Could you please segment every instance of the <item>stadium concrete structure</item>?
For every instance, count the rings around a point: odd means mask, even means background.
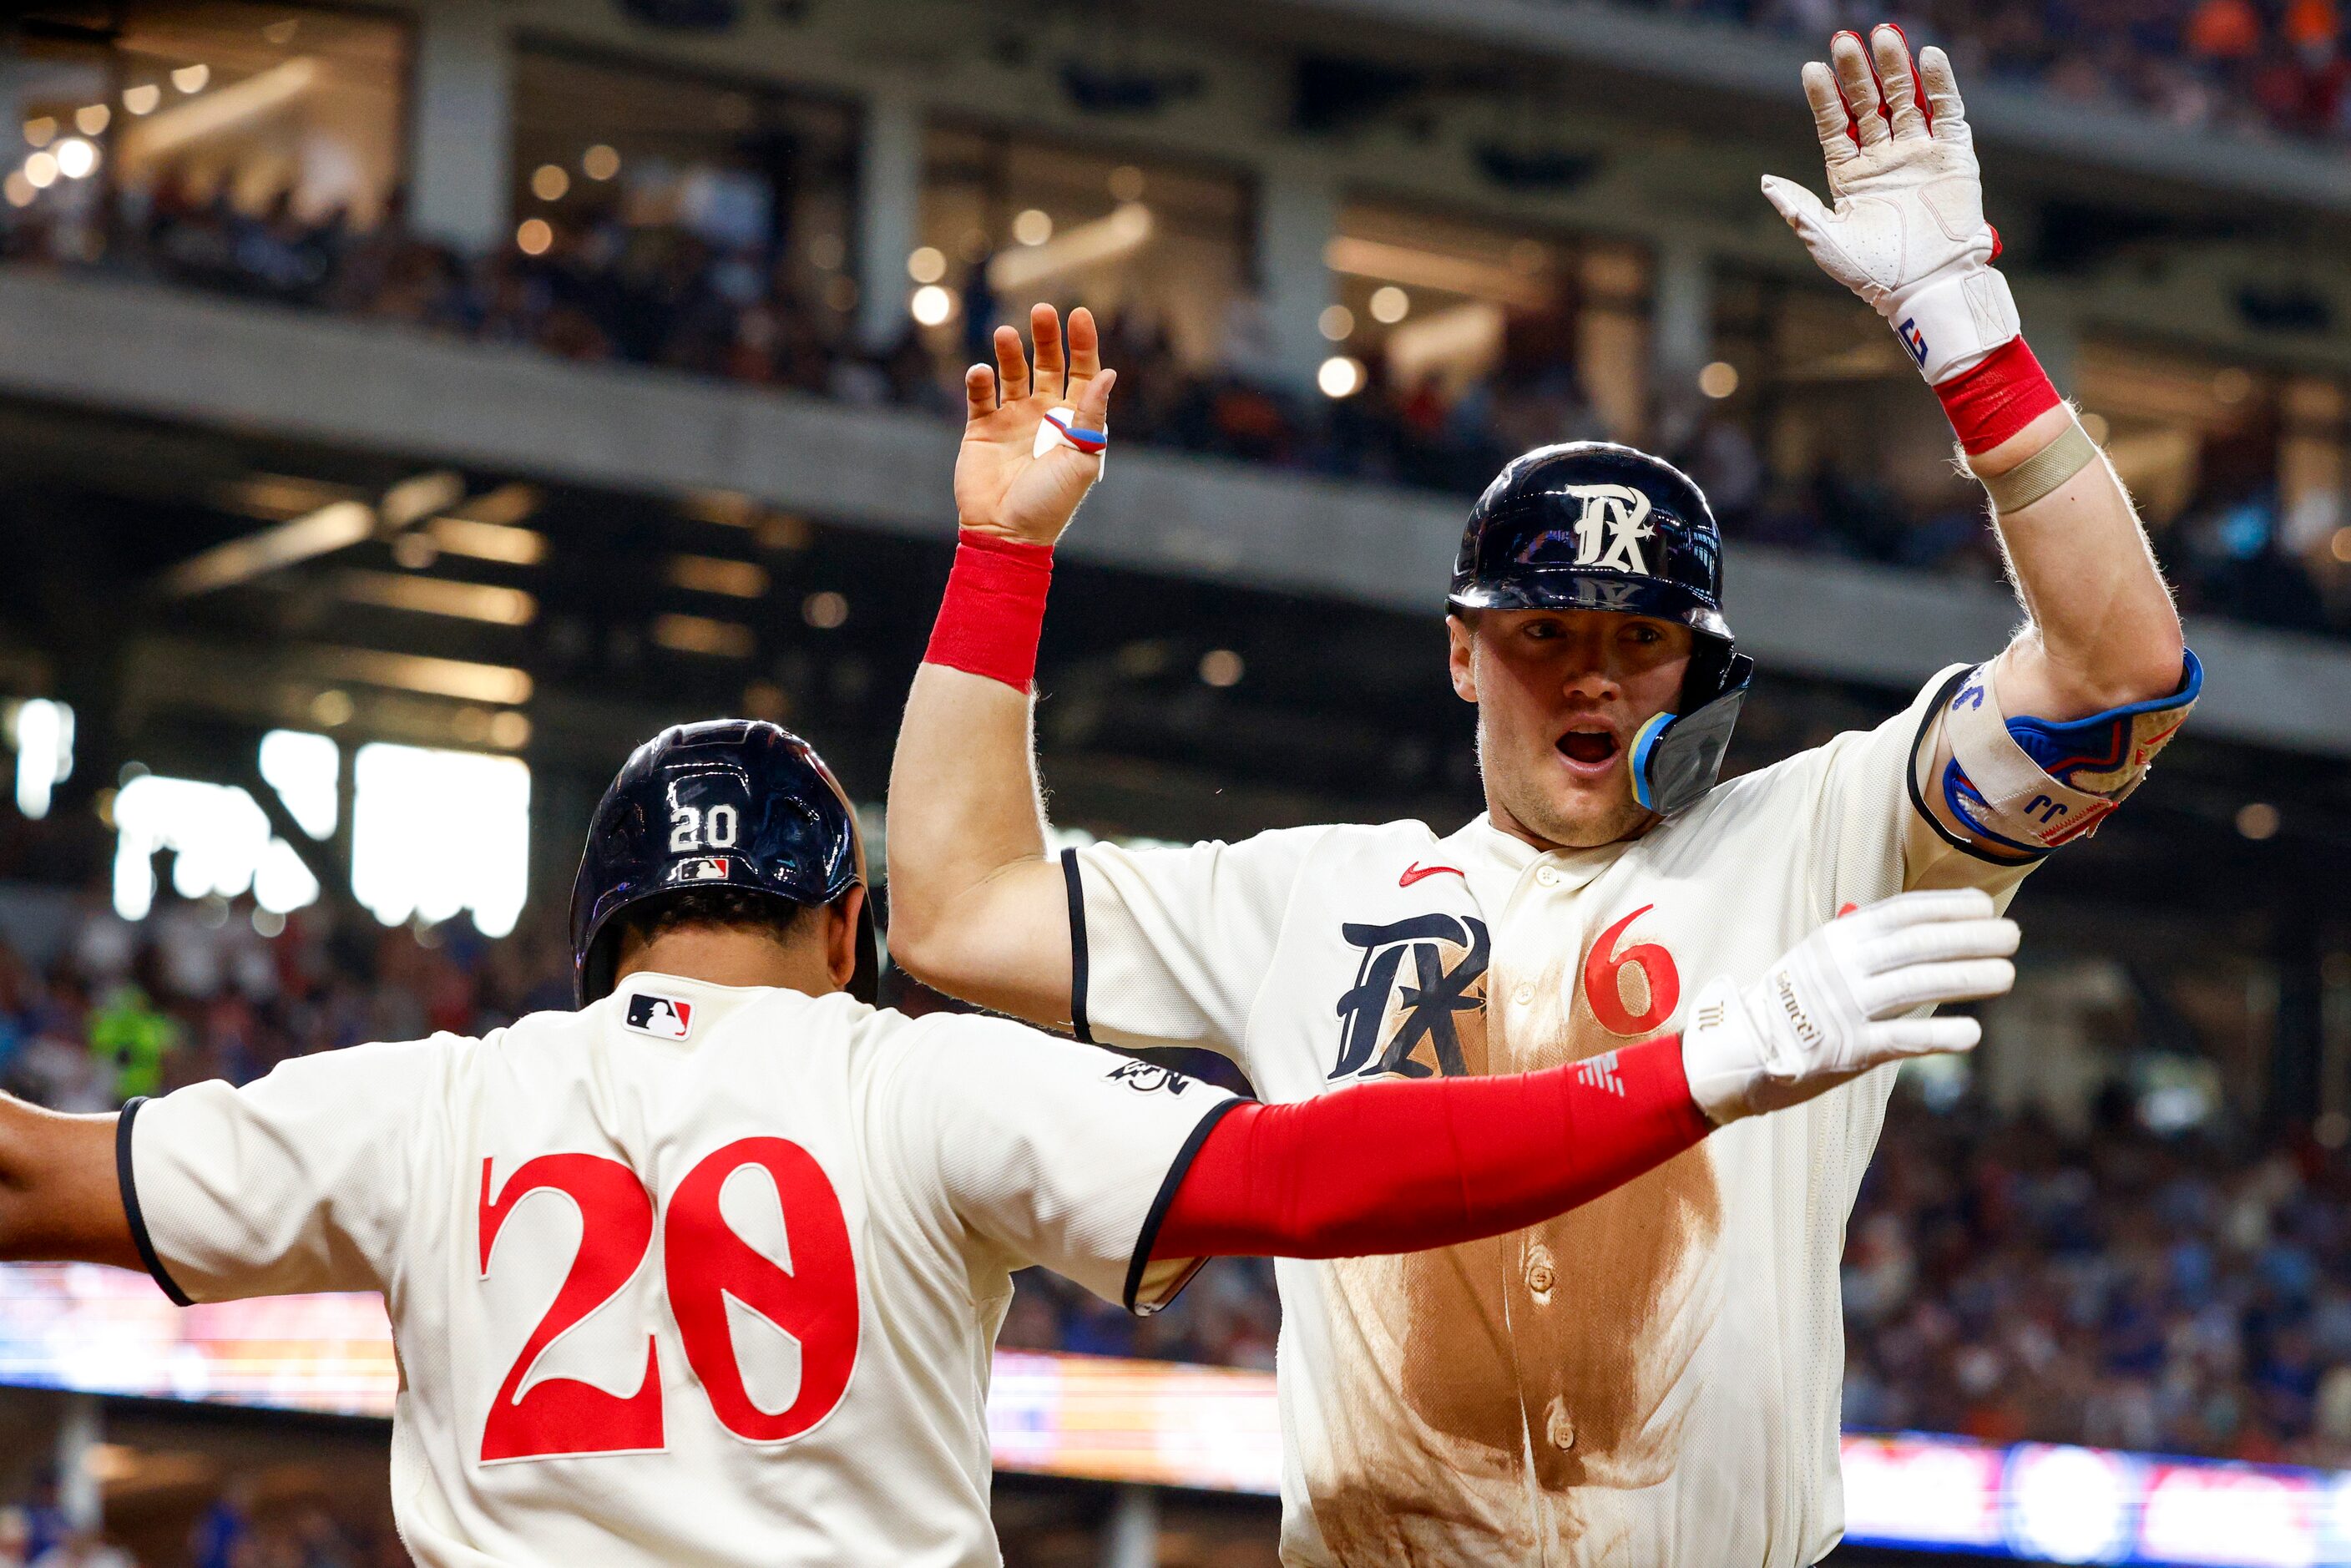
[[[378,741],[520,758],[531,768],[528,924],[559,904],[588,807],[628,743],[668,722],[734,710],[786,719],[821,743],[854,799],[878,804],[897,712],[949,562],[954,426],[911,397],[839,373],[824,395],[606,354],[590,362],[360,308],[310,308],[190,283],[133,243],[171,180],[220,201],[340,211],[358,235],[393,226],[460,259],[547,252],[593,194],[772,256],[845,361],[903,350],[952,376],[976,309],[1013,317],[1034,297],[1153,321],[1173,361],[1322,409],[1384,361],[1459,389],[1501,360],[1508,321],[1552,319],[1598,433],[1670,447],[1730,421],[1771,467],[1873,477],[1921,511],[1964,507],[1940,415],[1869,312],[1825,283],[1755,189],[1760,173],[1813,173],[1797,43],[1647,8],[1522,0],[1266,0],[1087,9],[1021,0],[458,0],[359,9],[135,2],[19,7],[0,89],[26,124],[0,228],[45,222],[40,251],[0,267],[0,698],[68,705],[74,764],[43,824],[12,824],[20,861],[90,873],[56,822],[93,821],[141,773],[242,786],[330,899],[350,897],[353,748]],[[1270,825],[1476,810],[1469,718],[1443,681],[1442,593],[1471,486],[1421,486],[1126,444],[1066,543],[1039,680],[1057,820],[1108,836],[1236,836]],[[2294,524],[2322,595],[2351,579],[2351,164],[2337,148],[2200,131],[2013,85],[1970,86],[1992,215],[2035,352],[2109,433],[2118,465],[2154,511],[2186,509],[2202,453],[2224,451]],[[2113,828],[2038,876],[2020,906],[2033,965],[2011,1027],[2045,1032],[1980,1064],[2002,1097],[2064,1113],[2096,1078],[2098,974],[2190,976],[2222,1041],[2208,1095],[2247,1122],[2351,1131],[2351,640],[2197,614],[2189,632],[2210,674],[2194,727]],[[1730,758],[1735,771],[1888,711],[1937,667],[1997,648],[2017,614],[2001,582],[1746,540],[1726,528],[1732,614],[1761,672]],[[173,1548],[172,1462],[213,1449],[365,1473],[380,1427],[0,1388],[0,1470],[63,1451],[76,1507],[96,1507],[102,1479]],[[1013,1562],[1270,1562],[1267,1500],[1008,1479],[1000,1503]],[[259,737],[281,729],[331,736],[344,756],[336,829],[315,838],[264,775]],[[37,927],[68,896],[12,883],[0,924]],[[76,95],[93,167],[60,171]]]

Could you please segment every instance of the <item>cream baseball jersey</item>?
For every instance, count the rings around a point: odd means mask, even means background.
[[[391,1462],[394,1510],[407,1547],[424,1564],[995,1564],[985,1394],[1012,1270],[1040,1262],[1114,1301],[1155,1306],[1181,1286],[1184,1265],[1145,1265],[1159,1211],[1228,1094],[1000,1020],[943,1014],[914,1020],[852,1000],[640,974],[579,1014],[538,1013],[486,1037],[367,1046],[296,1060],[244,1090],[206,1082],[125,1111],[119,1134],[126,1203],[156,1279],[183,1301],[316,1291],[380,1291],[386,1297],[402,1372]]]
[[[1268,1101],[1298,1101],[1367,1077],[1517,1071],[1591,1057],[1678,1025],[1683,998],[1710,976],[1749,983],[1790,946],[1844,909],[1912,888],[1980,884],[2006,900],[2076,798],[2102,808],[2128,791],[2196,694],[2193,660],[2180,695],[2044,735],[2001,721],[1984,671],[1947,670],[1896,717],[1725,784],[1636,840],[1545,853],[1479,819],[1445,838],[1419,822],[1285,830],[1241,842],[1133,852],[1100,843],[1067,852],[1078,975],[1072,1008],[1088,1038],[1126,1044],[1186,1043],[1228,1052]],[[1843,1364],[1839,1268],[1844,1222],[1881,1124],[1893,1073],[1886,1069],[1792,1111],[1738,1122],[1646,1176],[1548,1224],[1485,1242],[1404,1257],[1276,1263],[1284,1310],[1277,1362],[1285,1435],[1283,1563],[1372,1568],[1426,1563],[1805,1568],[1827,1553],[1843,1531],[1837,1424]],[[1980,790],[1967,772],[1969,716],[1988,706],[1996,737],[2020,749],[1992,757],[2000,788]],[[2046,788],[2019,794],[2029,764]]]

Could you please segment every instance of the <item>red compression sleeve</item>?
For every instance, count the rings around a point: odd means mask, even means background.
[[[1973,456],[1987,452],[2017,434],[2034,418],[2060,402],[2060,396],[2022,336],[1994,350],[1974,367],[1934,387],[1965,452]]]
[[[1214,1126],[1179,1185],[1151,1249],[1157,1259],[1257,1255],[1321,1258],[1393,1253],[1465,1242],[1523,1228],[1589,1201],[1697,1144],[1711,1128],[1687,1088],[1678,1036],[1666,1036],[1593,1059],[1543,1071],[1510,1076],[1373,1082],[1297,1103],[1240,1105]]]
[[[1052,549],[965,528],[961,533],[955,561],[925,660],[997,680],[1025,693],[1032,689],[1038,649],[1052,570]]]

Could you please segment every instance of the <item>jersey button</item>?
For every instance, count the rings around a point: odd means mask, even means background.
[[[1573,1423],[1565,1409],[1563,1400],[1556,1396],[1551,1401],[1547,1413],[1545,1434],[1548,1440],[1554,1448],[1562,1450],[1572,1449],[1575,1441],[1575,1432]]]
[[[1545,865],[1539,868],[1535,873],[1535,879],[1539,885],[1548,889],[1555,886],[1561,882],[1561,874],[1555,867]]]
[[[1529,1249],[1525,1277],[1526,1287],[1541,1304],[1547,1304],[1549,1295],[1556,1283],[1555,1266],[1549,1249],[1539,1243]]]
[[[1534,988],[1531,983],[1522,982],[1514,989],[1512,999],[1519,1006],[1523,1007],[1531,1005],[1534,997]]]

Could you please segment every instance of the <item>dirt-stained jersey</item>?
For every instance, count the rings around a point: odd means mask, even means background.
[[[125,1111],[120,1137],[127,1207],[157,1281],[183,1302],[295,1291],[381,1291],[402,1366],[392,1461],[392,1502],[406,1545],[425,1564],[916,1564],[957,1568],[999,1562],[988,1512],[987,1375],[1013,1270],[1041,1262],[1112,1301],[1154,1305],[1181,1285],[1183,1265],[1144,1265],[1164,1202],[1228,1094],[998,1019],[880,1012],[852,1000],[637,974],[580,1014],[536,1014],[491,1035],[362,1047],[293,1061],[245,1090],[206,1082]]]
[[[1883,1070],[1791,1112],[1738,1122],[1646,1176],[1550,1223],[1486,1242],[1406,1257],[1277,1263],[1284,1311],[1277,1365],[1286,1440],[1282,1562],[1293,1565],[1544,1564],[1551,1568],[1807,1568],[1834,1546],[1844,1525],[1837,1431],[1844,1352],[1838,1273],[1844,1222],[1880,1127],[1893,1074]],[[1635,841],[1545,853],[1479,819],[1443,839],[1420,822],[1281,830],[1240,843],[1134,852],[1102,844],[1070,852],[1080,1026],[1100,1041],[1202,1045],[1233,1056],[1267,1101],[1298,1101],[1365,1077],[1518,1071],[1586,1058],[1677,1026],[1683,999],[1716,976],[1746,984],[1806,934],[1848,907],[1917,887],[1981,885],[2006,901],[2042,846],[2010,841],[1941,803],[1969,782],[1955,773],[1949,714],[1976,686],[1952,669],[1893,719],[1729,782]],[[2111,717],[2144,751],[2103,788],[2127,788],[2193,695],[2193,668],[2169,715],[2132,710]]]

